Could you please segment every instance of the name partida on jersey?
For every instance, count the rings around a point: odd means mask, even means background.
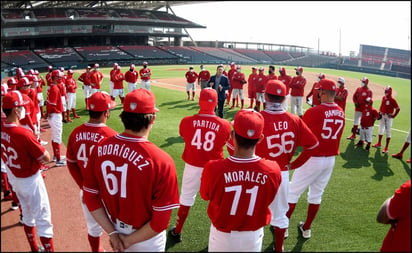
[[[326,117],[326,118],[338,116],[339,117],[344,118],[344,112],[340,110],[329,110],[324,112]]]
[[[81,141],[86,141],[84,140],[96,142],[97,143],[104,139],[104,136],[100,135],[99,133],[89,132],[81,132],[76,134],[76,142]]]
[[[216,122],[211,122],[207,120],[193,120],[193,126],[196,127],[202,127],[210,129],[214,131],[218,132],[220,128],[220,125],[215,123]]]
[[[117,156],[123,159],[127,160],[137,167],[142,172],[142,168],[149,165],[149,163],[147,160],[141,161],[145,158],[140,154],[139,154],[134,150],[132,150],[124,144],[120,145],[121,144],[104,144],[106,145],[99,146],[97,151],[99,152],[97,153],[99,157],[110,155]]]
[[[230,183],[242,181],[247,181],[256,183],[265,184],[268,176],[260,172],[257,173],[253,171],[251,172],[247,170],[246,171],[240,170],[236,171],[228,172],[224,173],[225,183]]]

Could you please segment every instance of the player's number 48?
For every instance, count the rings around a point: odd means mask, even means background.
[[[199,151],[202,147],[204,151],[210,151],[213,149],[214,145],[214,141],[216,138],[216,133],[212,131],[207,131],[204,136],[204,140],[202,140],[202,133],[201,129],[196,129],[196,130],[191,142],[191,145],[196,147]]]

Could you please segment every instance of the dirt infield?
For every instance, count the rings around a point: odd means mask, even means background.
[[[86,252],[91,250],[87,238],[87,229],[80,203],[79,196],[79,188],[72,178],[67,167],[51,167],[44,173],[46,174],[45,181],[49,196],[52,212],[52,222],[54,226],[54,243],[55,251],[76,252]],[[14,211],[10,210],[11,201],[1,201],[1,252],[12,252],[31,251],[28,244],[23,230],[23,226],[19,224],[19,210]],[[152,80],[152,85],[185,92],[186,86],[186,82],[184,77],[180,78],[162,79]],[[347,102],[351,103],[353,91],[360,85],[360,81],[356,79],[346,78],[346,86],[349,91]],[[375,101],[380,101],[384,93],[384,86],[380,84],[370,83],[369,86],[373,91],[373,96]],[[48,130],[41,134],[42,139],[49,142],[46,148],[52,156],[51,143],[51,131],[46,121],[42,119],[42,127]],[[305,88],[305,95],[308,93],[316,79],[317,73],[303,73],[307,80],[307,84]],[[107,251],[111,251],[107,234],[103,233],[102,240],[102,245]],[[327,76],[327,78],[337,80],[338,76]],[[353,114],[352,110],[347,112],[348,117],[351,118]],[[86,118],[83,117],[75,121],[86,122]],[[66,154],[66,147],[62,145],[62,154]],[[245,88],[245,97],[247,98],[247,85]],[[197,95],[200,91],[200,86],[197,86]],[[246,98],[245,105],[250,101]],[[41,241],[37,238],[39,245]],[[54,162],[48,165],[53,166]]]

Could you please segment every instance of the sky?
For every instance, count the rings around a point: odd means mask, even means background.
[[[172,6],[172,10],[178,16],[207,27],[208,28],[187,29],[194,41],[219,41],[258,42],[278,44],[297,45],[311,48],[315,51],[327,51],[349,57],[351,50],[358,54],[360,44],[410,50],[411,18],[411,1],[332,1],[325,2],[315,1],[216,1],[207,3],[200,3]]]

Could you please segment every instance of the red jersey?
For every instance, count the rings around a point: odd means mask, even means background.
[[[279,75],[278,78],[278,80],[282,81],[285,84],[286,88],[286,94],[287,96],[290,92],[290,87],[289,85],[292,79],[292,77],[288,75]]]
[[[46,78],[47,86],[50,86],[52,82],[51,73],[52,72],[48,72],[46,75]]]
[[[69,168],[70,172],[73,177],[78,184],[81,189],[85,173],[87,166],[88,160],[92,152],[96,145],[104,139],[108,137],[113,136],[118,133],[103,123],[98,124],[92,123],[87,122],[75,128],[70,135],[68,140],[66,158],[67,156],[67,162],[77,164],[77,166],[72,167],[71,165]]]
[[[390,219],[397,220],[396,225],[391,225],[380,250],[382,252],[409,252],[411,249],[411,185],[411,181],[409,180],[399,187],[389,201],[388,206],[387,213]]]
[[[93,211],[104,206],[113,221],[117,219],[138,229],[153,218],[153,214],[157,212],[168,211],[179,207],[179,199],[178,184],[175,165],[173,159],[164,151],[146,139],[141,137],[137,137],[122,133],[105,139],[97,146],[93,149],[92,156],[94,159],[89,160],[85,175],[83,189],[85,202],[89,210]]]
[[[34,129],[34,124],[37,123],[37,116],[35,110],[35,106],[31,98],[27,95],[23,93],[21,93],[24,102],[25,114],[26,114],[24,118],[19,121],[21,123],[20,124],[29,126],[32,130],[34,133],[35,127]]]
[[[234,89],[243,89],[243,86],[246,82],[244,73],[240,72],[235,72],[232,77],[232,79],[230,83],[231,88]]]
[[[365,128],[374,126],[374,122],[379,118],[379,112],[374,108],[369,105],[367,105],[362,113],[360,124],[361,127]]]
[[[38,93],[41,93],[43,90],[43,86],[46,86],[46,83],[42,76],[39,75],[38,77],[40,78],[40,81],[37,87],[36,88]]]
[[[395,98],[391,97],[383,96],[379,111],[384,114],[393,114],[394,110],[396,109],[400,109],[398,104]]]
[[[263,74],[263,72],[259,74],[258,73],[258,77],[255,83],[256,85],[256,92],[260,93],[264,93],[265,91],[265,87],[267,78],[266,75]]]
[[[275,111],[263,110],[261,113],[264,118],[264,127],[263,131],[264,139],[256,145],[256,154],[267,159],[276,161],[279,165],[282,171],[287,171],[288,169],[287,165],[291,162],[297,146],[303,146],[304,148],[311,149],[315,148],[319,143],[316,137],[300,117],[291,113],[284,111]]]
[[[113,89],[122,89],[124,88],[123,83],[123,82],[125,79],[124,74],[119,70],[118,70],[114,73],[113,78]]]
[[[37,173],[41,167],[41,161],[45,155],[46,150],[37,140],[33,132],[23,127],[21,127],[13,123],[8,123],[5,120],[2,125],[1,136],[1,148],[2,146],[1,158],[15,176],[19,178],[27,178]]]
[[[91,85],[93,89],[100,89],[101,87],[101,83],[103,79],[103,74],[99,71],[92,71],[90,77],[90,85]]]
[[[346,105],[346,100],[348,95],[348,91],[347,88],[343,88],[338,87],[336,90],[335,103],[343,109],[343,111],[345,111]],[[336,99],[338,96],[342,98],[343,100]]]
[[[202,81],[201,80],[205,81],[209,81],[209,80],[211,76],[210,72],[207,70],[202,70],[201,72],[200,70],[198,81]]]
[[[148,81],[146,80],[150,80],[152,72],[151,74],[151,72],[150,68],[142,68],[142,70],[141,68],[139,72],[141,79],[141,80]]]
[[[91,79],[90,81],[91,73],[89,72],[85,72],[81,74],[78,79],[79,81],[83,82],[84,85],[90,85]]]
[[[272,80],[278,80],[278,78],[275,73],[269,73],[267,76],[267,81]]]
[[[256,91],[256,82],[258,78],[258,74],[256,73],[251,73],[248,78],[248,91],[251,92]]]
[[[77,83],[76,80],[72,77],[68,78],[66,78],[65,83],[66,92],[69,93],[76,93],[76,90],[78,86],[77,87]]]
[[[241,159],[231,156],[225,159],[210,161],[205,165],[201,178],[200,193],[201,197],[205,200],[210,201],[208,207],[208,215],[212,223],[218,230],[223,232],[238,231],[254,231],[270,223],[271,215],[269,206],[273,201],[281,182],[281,175],[279,166],[276,162],[267,160],[256,156],[246,159]]]
[[[236,69],[237,68],[231,68],[228,72],[228,74],[227,74],[230,84],[232,83],[232,79],[235,72],[237,72]]]
[[[291,96],[304,96],[304,88],[306,84],[306,80],[305,77],[301,76],[296,76],[292,78],[289,84],[290,89],[291,87],[291,93],[290,91]]]
[[[37,95],[38,93],[36,88],[30,88],[30,91],[28,95],[31,100],[33,101],[34,115],[36,115],[40,110],[39,105],[39,101]],[[35,122],[37,122],[37,116],[35,116]]]
[[[47,88],[47,100],[46,109],[48,113],[59,113],[63,112],[63,106],[61,96],[61,92],[57,84],[53,84]]]
[[[114,82],[114,77],[116,70],[117,69],[112,69],[110,72],[110,79],[108,79],[112,82]]]
[[[318,105],[321,103],[319,99],[318,94],[319,82],[315,82],[312,87],[311,91],[309,93],[306,97],[306,98],[310,98],[308,97],[312,96],[312,104],[313,106]]]
[[[372,90],[367,87],[358,87],[353,95],[352,99],[355,104],[357,104],[356,103],[360,105],[358,107],[355,105],[355,111],[359,111],[361,112],[364,110],[366,102],[366,98],[370,97],[372,100]]]
[[[195,83],[199,76],[194,70],[193,72],[187,71],[185,75],[185,77],[187,81],[187,83]]]
[[[136,83],[138,79],[138,72],[136,70],[130,71],[130,70],[125,73],[125,81],[129,83]]]
[[[179,133],[185,142],[185,146],[182,157],[185,162],[194,166],[201,167],[210,160],[220,159],[224,159],[223,148],[230,136],[231,126],[228,121],[215,115],[207,114],[194,114],[196,115],[184,117],[181,122],[179,128]]]

